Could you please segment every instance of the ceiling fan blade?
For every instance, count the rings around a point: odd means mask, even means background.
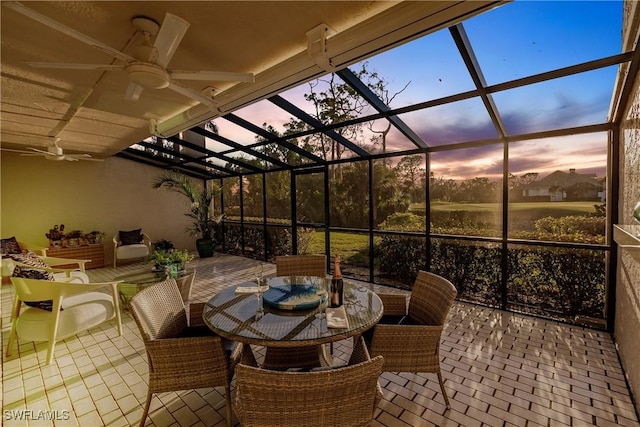
[[[217,81],[230,81],[251,82],[255,82],[255,78],[253,73],[222,72],[212,71],[184,71],[177,70],[173,71],[170,71],[170,76],[175,79],[190,80]]]
[[[27,146],[28,150],[29,150],[46,155],[53,155],[53,154],[47,151],[41,150],[36,148],[28,147]],[[28,154],[31,155],[36,155],[34,154]]]
[[[132,81],[131,80],[127,87],[125,94],[125,100],[133,101],[137,101],[139,99],[144,87]]]
[[[183,86],[174,81],[170,81],[168,87],[170,89],[174,91],[197,101],[213,109],[212,111],[216,110],[213,100],[198,92],[189,88]]]
[[[36,155],[35,154],[28,152],[30,151],[14,149],[5,148],[1,148],[2,151],[5,151],[19,153],[32,155]]]
[[[101,50],[106,53],[125,62],[132,62],[136,60],[134,58],[122,52],[81,33],[54,20],[33,10],[26,7],[19,2],[3,2],[3,5],[14,11],[19,13],[43,24],[51,28],[69,36],[88,45]]]
[[[86,161],[94,161],[101,162],[104,160],[102,159],[96,159],[91,157],[91,155],[87,154],[65,154],[64,156],[64,160],[71,161],[77,161],[81,160]]]
[[[68,63],[61,63],[39,62],[27,62],[25,63],[34,68],[64,69],[91,70],[123,70],[126,66],[118,65],[94,64]]]
[[[50,155],[49,153],[39,152],[41,153],[24,153],[20,155],[22,156],[34,156],[46,157]]]
[[[187,21],[177,16],[170,13],[166,13],[163,23],[154,42],[154,47],[156,47],[158,51],[158,58],[156,63],[164,68],[166,68],[172,57],[175,53],[186,32],[190,25]]]

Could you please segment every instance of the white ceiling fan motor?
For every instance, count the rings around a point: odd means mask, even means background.
[[[142,43],[132,47],[131,51],[131,55],[140,62],[133,63],[125,67],[125,70],[132,81],[148,89],[161,89],[169,86],[170,76],[168,72],[162,67],[156,64],[159,55],[158,50],[151,42],[151,37],[156,36],[161,26],[155,21],[149,18],[143,16],[139,16],[132,19],[132,22],[135,28],[142,33],[144,39]]]

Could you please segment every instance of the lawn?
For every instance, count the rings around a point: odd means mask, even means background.
[[[360,265],[364,264],[368,266],[369,246],[369,239],[368,235],[342,232],[331,232],[331,254],[340,256],[345,263]],[[313,254],[325,254],[325,236],[324,231],[319,231],[312,234],[310,239],[308,253]]]
[[[591,201],[581,201],[579,202],[515,202],[509,204],[509,210],[510,226],[514,229],[531,229],[536,220],[547,217],[580,216],[584,216],[596,213],[594,206],[599,203]],[[502,209],[502,204],[498,203],[462,203],[442,202],[438,201],[431,204],[432,212],[451,212],[462,211],[479,214],[481,218],[485,218],[489,221],[497,222],[497,227],[499,225]],[[420,204],[411,205],[411,212],[417,215],[424,215],[424,205]]]
[[[581,201],[577,202],[519,202],[509,204],[509,212],[533,211],[539,217],[552,216],[557,217],[571,215],[585,215],[595,213],[594,205],[599,203],[590,201]],[[502,204],[498,203],[462,203],[442,202],[438,201],[431,204],[432,211],[449,211],[456,210],[501,212],[502,208]],[[424,204],[413,204],[410,210],[417,214],[424,213]]]
[[[536,219],[550,216],[557,217],[576,215],[587,215],[595,213],[594,206],[597,202],[525,202],[521,203],[511,203],[509,211],[512,229],[531,229],[532,225]],[[340,255],[345,263],[356,265],[368,265],[369,239],[368,235],[363,234],[340,232],[331,232],[331,255]],[[498,215],[501,211],[502,205],[498,203],[475,204],[465,203],[434,202],[431,206],[433,211],[445,212],[450,211],[461,211],[494,213]],[[311,234],[307,253],[314,254],[325,254],[325,235],[323,230]],[[410,210],[417,215],[424,214],[424,204],[414,204]]]

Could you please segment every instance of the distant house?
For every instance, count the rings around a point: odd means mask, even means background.
[[[575,169],[570,169],[568,173],[557,170],[549,175],[539,180],[520,186],[518,194],[523,201],[599,201],[604,202],[605,198],[605,184],[603,179],[598,179],[595,174],[583,174],[577,173]]]

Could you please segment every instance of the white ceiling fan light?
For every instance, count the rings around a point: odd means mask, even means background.
[[[250,73],[243,73],[208,71],[174,71],[167,69],[168,64],[178,48],[190,25],[186,20],[167,12],[161,26],[152,18],[137,16],[132,19],[132,25],[143,34],[143,41],[131,48],[131,54],[127,54],[102,43],[31,9],[18,2],[3,2],[4,6],[88,45],[98,49],[123,62],[123,65],[27,62],[31,67],[40,68],[86,70],[121,71],[127,72],[130,82],[125,91],[125,99],[133,101],[138,100],[144,89],[169,89],[213,108],[212,100],[204,96],[198,91],[179,84],[174,80],[255,82],[254,75]],[[155,35],[155,39],[152,45],[151,40]]]

